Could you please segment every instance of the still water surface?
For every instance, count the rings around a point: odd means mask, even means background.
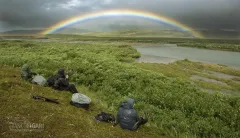
[[[135,48],[140,52],[142,56],[136,61],[140,62],[161,63],[168,63],[173,62],[177,60],[182,60],[186,58],[189,60],[194,61],[209,63],[220,64],[229,66],[237,68],[240,68],[240,52],[232,52],[228,51],[212,50],[193,48],[183,47],[177,47],[177,45],[171,44],[163,44],[165,45],[153,46],[132,46]]]

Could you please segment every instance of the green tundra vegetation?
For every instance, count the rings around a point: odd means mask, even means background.
[[[183,78],[187,80],[191,81],[198,87],[203,89],[201,90],[204,90],[223,91],[221,92],[227,91],[226,95],[227,94],[235,94],[239,95],[240,93],[240,87],[239,83],[240,75],[240,70],[238,69],[232,69],[232,68],[221,65],[213,64],[209,64],[197,62],[192,62],[186,59],[185,60],[177,61],[173,63],[168,64],[146,63],[135,63],[138,67],[156,72],[162,73],[168,77]],[[194,79],[193,80],[194,76],[196,76],[201,79]],[[219,72],[221,76],[223,73],[223,77],[219,76]]]
[[[95,41],[106,42],[111,42],[132,43],[152,43],[150,44],[159,43],[168,43],[177,44],[178,46],[185,47],[193,47],[207,49],[221,50],[232,51],[240,52],[240,39],[207,39],[187,38],[166,38],[154,36],[142,36],[142,37],[131,35],[125,35],[129,33],[125,33],[121,34],[115,36],[115,35],[111,33],[110,32],[108,36],[101,36],[93,34],[83,35],[73,35],[59,34],[49,35],[45,36],[45,38],[52,39],[58,39],[79,41],[92,41],[97,42]]]
[[[46,124],[46,132],[43,132],[46,137],[49,132],[52,136],[59,137],[80,135],[97,137],[101,136],[108,137],[116,136],[123,137],[158,137],[162,136],[169,137],[240,137],[240,110],[239,83],[240,71],[236,69],[232,69],[224,66],[199,63],[186,60],[178,61],[168,65],[161,64],[139,63],[134,62],[140,55],[131,45],[106,43],[106,41],[95,43],[69,43],[47,42],[10,41],[2,40],[0,43],[0,65],[2,66],[0,82],[0,92],[1,104],[4,105],[9,101],[9,106],[0,106],[1,111],[0,118],[9,115],[20,114],[24,112],[41,120]],[[92,112],[85,112],[78,109],[78,113],[74,114],[77,110],[69,105],[70,94],[66,92],[56,92],[48,88],[44,88],[23,82],[19,78],[19,67],[28,62],[34,71],[41,73],[47,78],[55,73],[60,68],[65,68],[70,76],[71,82],[76,84],[82,93],[89,95],[93,99]],[[107,124],[98,125],[96,122],[92,121],[92,116],[103,110],[107,112],[116,113],[119,103],[127,97],[135,98],[136,102],[135,107],[140,114],[149,118],[149,123],[145,126],[141,127],[137,132],[126,132],[118,128],[112,128]],[[28,97],[32,94],[41,94],[45,96],[56,97],[65,102],[63,105],[50,105],[33,101]],[[223,82],[228,85],[217,85],[213,83],[190,79],[192,75],[196,75]],[[223,73],[235,76],[231,79],[219,78],[207,72],[209,71]],[[210,93],[201,89],[202,88],[210,89],[217,91],[224,89],[237,92],[233,94],[223,94],[219,92]],[[48,113],[52,113],[55,119],[51,120]],[[14,74],[19,79],[10,78]],[[21,104],[21,111],[16,110],[19,106]],[[25,135],[32,136],[30,133]],[[9,131],[7,134],[11,135]]]
[[[19,68],[14,68],[10,66],[1,66],[0,75],[0,104],[1,102],[0,111],[1,109],[0,118],[1,123],[0,128],[0,138],[9,137],[37,138],[48,137],[91,137],[89,138],[101,137],[159,137],[159,135],[164,138],[166,134],[153,129],[149,127],[145,127],[137,132],[133,133],[123,130],[119,127],[112,128],[110,124],[104,123],[100,123],[96,122],[93,118],[95,116],[101,111],[108,111],[106,103],[97,97],[97,95],[93,92],[88,90],[88,88],[83,86],[78,86],[78,90],[83,93],[89,96],[92,100],[90,112],[83,109],[79,109],[70,105],[69,102],[71,99],[71,93],[67,92],[59,92],[47,87],[42,87],[37,85],[33,85],[27,82],[21,80],[19,72]],[[37,129],[37,131],[34,130],[30,132],[28,131],[21,131],[21,125],[26,128],[23,123],[25,120],[31,123],[43,124],[44,126],[43,131]],[[59,100],[60,104],[53,104],[40,101],[36,101],[31,98],[34,95],[41,95],[50,98],[55,98]],[[19,132],[11,130],[10,131],[11,123],[16,123],[20,129]],[[16,118],[23,120],[24,121],[18,121]]]
[[[26,35],[16,35],[2,36],[2,38],[10,38],[14,37],[17,38],[36,39],[34,38],[40,39],[44,39],[68,41],[81,41],[107,43],[111,42],[116,43],[127,44],[138,43],[136,44],[147,43],[155,44],[160,43],[177,44],[177,46],[186,47],[190,47],[208,49],[220,50],[231,51],[240,52],[240,39],[234,38],[236,39],[205,39],[191,38],[180,32],[165,31],[161,31],[141,30],[125,30],[121,31],[96,33],[92,32],[89,33],[76,35],[77,34],[54,34],[42,36],[43,35],[36,35],[32,36]]]

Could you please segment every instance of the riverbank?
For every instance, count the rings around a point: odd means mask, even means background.
[[[137,59],[137,66],[151,71],[163,73],[165,75],[171,77],[175,77],[184,78],[188,80],[193,82],[197,87],[204,91],[211,92],[221,92],[219,93],[238,95],[240,94],[240,86],[239,88],[240,81],[238,81],[240,78],[240,62],[238,62],[240,58],[240,53],[236,52],[230,52],[215,50],[207,50],[192,48],[184,48],[178,47],[173,44],[164,44],[166,45],[151,46],[133,46],[141,53],[141,57]]]
[[[182,61],[178,61],[171,63],[167,64],[151,63],[135,63],[138,67],[149,70],[150,71],[161,73],[169,77],[179,78],[187,80],[191,82],[197,87],[204,91],[213,93],[211,92],[221,93],[229,95],[240,95],[240,79],[240,70],[238,69],[233,69],[229,67],[218,65],[204,63],[198,62],[192,62],[188,60],[180,60]]]

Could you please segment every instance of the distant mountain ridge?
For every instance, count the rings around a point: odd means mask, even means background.
[[[14,30],[2,32],[0,32],[0,34],[5,35],[32,35],[39,34],[46,29],[33,29],[31,30]],[[85,29],[69,28],[65,28],[57,32],[59,34],[76,34],[89,32],[93,32],[94,31],[90,31]]]
[[[96,30],[92,29],[90,30],[86,29],[72,28],[65,28],[55,33],[60,34],[94,34],[104,36],[118,35],[125,36],[144,36],[149,35],[147,36],[166,37],[170,36],[177,37],[183,37],[181,36],[187,37],[191,37],[189,34],[175,30],[176,29],[166,28],[162,28],[148,29],[140,28],[137,26],[130,26],[126,27],[114,25],[110,25],[108,29],[104,29],[104,28]],[[196,29],[194,30],[201,33],[207,38],[240,38],[240,30],[231,30],[221,29],[217,30],[201,29]],[[31,30],[14,30],[2,32],[0,32],[0,35],[36,35],[40,33],[46,29],[33,29]]]
[[[14,34],[25,34],[23,35],[32,34],[38,34],[44,30],[42,29],[34,29],[32,30],[14,30],[2,32],[0,34],[5,34],[9,35]]]

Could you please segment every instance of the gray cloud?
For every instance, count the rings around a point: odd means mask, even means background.
[[[69,17],[77,15],[88,12],[107,9],[112,9],[121,8],[143,10],[153,12],[159,14],[168,16],[176,19],[194,28],[232,29],[236,30],[240,30],[240,1],[238,0],[171,0],[0,0],[0,31],[13,28],[42,28],[50,26],[57,22]]]
[[[49,26],[57,22],[66,18],[68,18],[76,14],[80,14],[81,12],[85,12],[89,10],[89,8],[84,7],[84,5],[76,10],[72,5],[68,4],[69,0],[50,0],[52,1],[46,0],[4,0],[0,1],[0,22],[4,22],[5,26],[20,27],[26,28],[38,27],[40,28]]]

